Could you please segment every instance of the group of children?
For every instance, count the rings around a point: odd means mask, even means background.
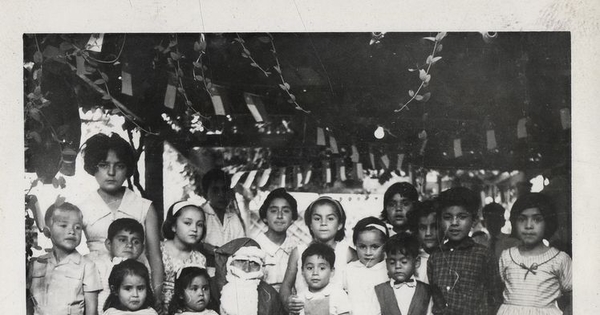
[[[569,296],[571,291],[571,260],[568,255],[544,244],[557,228],[555,211],[547,196],[535,193],[523,195],[513,205],[510,215],[514,235],[520,239],[517,246],[504,250],[498,259],[492,250],[473,241],[469,234],[478,217],[479,196],[470,189],[459,187],[448,189],[433,200],[419,202],[417,192],[409,183],[393,184],[385,195],[382,219],[367,216],[354,226],[351,244],[345,234],[346,215],[341,203],[329,197],[320,197],[311,203],[303,214],[313,240],[310,244],[295,244],[286,232],[299,215],[295,199],[283,189],[276,189],[269,194],[258,213],[269,229],[255,238],[251,247],[236,246],[227,259],[224,285],[218,284],[219,269],[216,276],[207,273],[207,260],[200,250],[206,234],[206,215],[202,207],[187,201],[177,202],[169,208],[162,230],[164,240],[161,244],[164,277],[160,301],[156,303],[146,259],[140,259],[144,246],[144,227],[134,219],[117,219],[110,225],[106,242],[107,256],[82,257],[75,249],[81,240],[83,214],[78,208],[68,203],[50,207],[46,213],[44,234],[53,241],[52,253],[31,260],[28,278],[29,301],[36,314],[141,314],[215,314],[307,314],[409,315],[429,314],[563,314],[555,302],[563,295]],[[213,249],[217,256],[228,249],[228,244]]]

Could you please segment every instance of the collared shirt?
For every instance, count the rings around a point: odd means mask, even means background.
[[[311,292],[307,290],[299,297],[304,300],[305,307],[307,303],[318,303],[319,301],[328,300],[329,315],[334,315],[346,313],[350,312],[350,308],[349,301],[348,297],[345,291],[340,287],[336,285],[329,284],[319,292]],[[305,315],[304,308],[300,313],[300,315]]]
[[[118,218],[132,218],[140,222],[145,229],[145,221],[152,201],[142,198],[129,189],[126,188],[120,204],[116,211],[112,211],[96,190],[84,199],[75,203],[81,210],[83,214],[83,228],[90,252],[98,251],[104,253],[108,252],[104,243],[106,238],[109,225]]]
[[[226,208],[222,224],[209,202],[206,202],[201,206],[205,213],[206,220],[205,225],[207,233],[204,242],[215,246],[220,246],[236,238],[244,237],[245,235],[243,224],[237,214],[231,210]]]
[[[502,302],[502,295],[503,285],[499,273],[498,264],[492,251],[484,246],[476,243],[469,237],[457,243],[449,242],[442,245],[442,250],[432,253],[428,260],[428,274],[429,282],[432,287],[432,295],[434,306],[434,314],[445,312],[444,314],[492,314]]]
[[[401,284],[397,285],[394,284],[394,280],[390,278],[390,285],[392,288],[399,308],[402,314],[408,314],[409,308],[416,290],[416,281],[413,275],[411,278],[412,282],[405,282]]]
[[[429,284],[428,278],[427,275],[427,262],[429,258],[430,254],[426,252],[423,248],[420,248],[419,253],[418,259],[420,264],[418,268],[416,269],[415,274],[416,279],[427,284]]]
[[[296,248],[297,244],[292,237],[287,236],[281,246],[274,243],[263,233],[261,233],[254,238],[266,255],[265,258],[265,266],[264,268],[265,276],[263,280],[272,286],[279,292],[287,267],[289,257],[293,249]]]
[[[82,256],[76,251],[57,262],[52,252],[31,260],[27,285],[34,299],[35,310],[35,314],[84,314],[84,303],[85,305],[84,293],[100,291],[102,287],[95,264],[90,260]]]

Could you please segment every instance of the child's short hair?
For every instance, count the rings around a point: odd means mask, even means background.
[[[229,188],[231,184],[231,180],[227,174],[223,170],[215,168],[216,169],[212,169],[203,175],[201,180],[202,188],[202,194],[206,197],[208,192],[209,186],[219,180],[223,180],[227,188]]]
[[[433,213],[437,219],[437,214],[439,205],[438,204],[437,199],[430,199],[432,200],[427,200],[416,203],[415,207],[412,211],[407,214],[407,219],[410,231],[414,233],[418,232],[418,227],[420,219],[428,216]]]
[[[512,206],[509,219],[512,225],[512,235],[514,236],[516,232],[516,222],[519,215],[526,209],[535,208],[539,209],[540,213],[544,217],[545,225],[544,238],[549,239],[555,232],[558,226],[558,221],[556,215],[556,210],[550,197],[541,193],[528,193],[519,197]]]
[[[470,189],[463,187],[454,187],[444,191],[440,194],[438,199],[439,205],[439,211],[441,212],[450,207],[454,206],[458,206],[463,207],[466,211],[470,213],[475,220],[478,214],[478,210],[480,203],[480,199],[478,195]]]
[[[135,153],[132,148],[131,145],[117,134],[112,132],[110,136],[100,133],[91,137],[85,142],[85,146],[83,150],[84,165],[84,169],[88,174],[93,175],[98,171],[98,163],[105,160],[110,150],[114,151],[117,157],[126,165],[127,171],[126,177],[132,176],[135,169],[136,160]]]
[[[111,292],[107,299],[103,308],[104,311],[112,307],[124,311],[128,310],[121,304],[118,296],[119,290],[124,278],[128,275],[136,275],[144,279],[146,286],[147,296],[146,294],[146,299],[143,303],[141,309],[152,307],[154,304],[154,298],[148,270],[144,264],[134,259],[128,259],[114,266],[110,274],[108,281]]]
[[[111,223],[108,228],[107,237],[108,240],[112,241],[116,234],[122,231],[127,231],[131,233],[139,234],[143,243],[145,236],[144,229],[141,223],[135,219],[129,218],[119,218]]]
[[[259,210],[259,214],[261,219],[265,219],[267,211],[270,205],[273,200],[278,198],[285,199],[289,204],[291,208],[292,212],[292,220],[297,220],[298,216],[297,202],[294,197],[287,192],[285,188],[278,188],[270,192],[261,206]]]
[[[78,212],[81,218],[83,218],[83,215],[80,209],[76,206],[68,202],[64,202],[64,203],[58,205],[56,204],[52,204],[46,211],[44,218],[44,222],[47,227],[51,226],[53,222],[53,218],[55,213],[58,211],[69,211]]]
[[[361,232],[368,231],[379,231],[382,236],[383,242],[386,242],[389,236],[389,232],[384,222],[377,218],[371,216],[362,219],[357,222],[354,228],[353,235],[353,243],[356,244],[359,236]]]
[[[413,258],[417,258],[419,254],[419,250],[420,246],[419,242],[416,236],[406,233],[402,233],[391,236],[384,245],[383,249],[387,256],[399,253],[405,256]]]
[[[407,182],[399,182],[393,184],[385,191],[383,199],[383,209],[380,215],[380,217],[384,222],[388,222],[386,206],[393,198],[397,193],[413,202],[418,201],[419,196],[417,191],[415,187],[411,184]]]
[[[303,252],[301,258],[302,266],[304,266],[307,258],[311,256],[317,256],[322,258],[329,263],[331,268],[334,269],[335,259],[335,253],[333,249],[329,246],[325,244],[321,243],[314,242],[309,245],[307,249]]]
[[[501,205],[497,203],[493,202],[491,203],[486,205],[482,208],[482,212],[483,216],[484,216],[488,214],[496,215],[500,215],[504,218],[505,208]]]
[[[340,241],[344,239],[345,235],[345,229],[346,215],[344,210],[340,202],[331,198],[327,196],[321,196],[314,201],[309,205],[305,211],[304,216],[305,225],[309,227],[312,220],[312,215],[314,211],[315,207],[326,204],[331,206],[335,211],[337,215],[342,228],[336,232],[334,239],[336,241]],[[314,239],[314,233],[309,229],[310,234]]]
[[[173,297],[169,305],[168,314],[175,314],[183,312],[185,309],[185,290],[193,280],[197,277],[204,277],[207,281],[210,287],[210,277],[206,269],[192,266],[183,268],[178,276],[175,280],[174,285]],[[216,300],[211,296],[210,300],[207,303],[207,308],[213,310],[217,309]]]
[[[174,239],[175,233],[172,229],[172,227],[181,213],[181,209],[189,206],[197,208],[203,215],[206,220],[206,216],[203,209],[198,205],[190,201],[178,201],[169,207],[166,218],[162,225],[162,233],[164,238],[170,240]],[[207,232],[206,230],[206,226],[204,226],[200,240],[203,240]]]

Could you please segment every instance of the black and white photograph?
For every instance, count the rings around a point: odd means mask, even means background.
[[[423,18],[394,25],[393,18],[361,26],[362,17],[347,23],[341,18],[316,28],[314,6],[292,0],[284,10],[293,27],[261,25],[243,12],[261,11],[246,5],[229,5],[229,14],[201,1],[192,5],[200,14],[178,15],[165,6],[138,24],[167,23],[159,27],[123,27],[124,12],[116,25],[101,23],[81,28],[49,27],[18,27],[17,55],[11,55],[19,89],[10,97],[18,117],[1,119],[20,139],[11,139],[9,152],[19,152],[3,165],[15,165],[4,202],[11,207],[2,223],[16,231],[6,250],[14,271],[6,281],[13,297],[7,308],[20,314],[228,314],[375,314],[581,314],[594,309],[586,280],[598,276],[590,268],[597,251],[589,248],[595,236],[591,214],[595,171],[593,125],[596,60],[588,52],[598,44],[596,36],[585,37],[600,27],[575,19],[571,6],[540,6],[540,16],[531,23],[505,11],[488,24],[478,14],[476,26],[462,25],[463,11],[450,10],[451,20],[426,27]],[[150,10],[150,6],[129,2],[123,11]],[[269,11],[276,21],[285,20],[279,3]],[[232,27],[217,16],[239,19]],[[394,4],[389,12],[401,12]]]

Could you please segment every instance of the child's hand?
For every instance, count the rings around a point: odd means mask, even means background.
[[[288,308],[291,313],[298,314],[304,308],[304,304],[302,300],[296,295],[291,295],[288,300]]]

